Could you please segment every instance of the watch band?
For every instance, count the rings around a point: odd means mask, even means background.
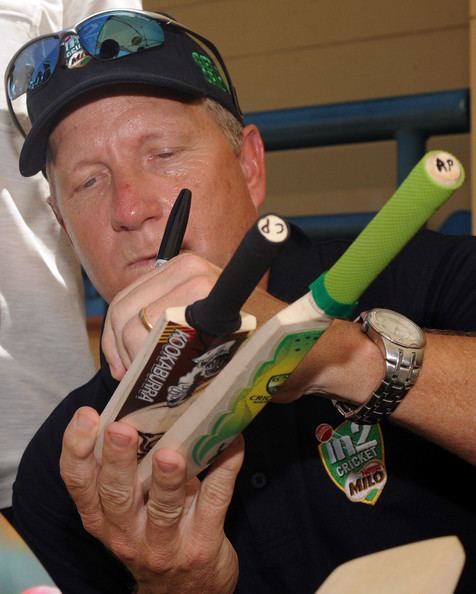
[[[422,344],[418,347],[401,345],[380,334],[366,323],[368,312],[364,312],[357,318],[356,322],[361,324],[361,328],[375,343],[383,348],[385,355],[386,372],[382,382],[365,403],[360,406],[333,400],[333,404],[344,417],[359,424],[376,424],[393,413],[417,379],[423,361],[424,339],[422,333]]]

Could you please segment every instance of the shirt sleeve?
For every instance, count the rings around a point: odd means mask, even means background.
[[[63,0],[63,22],[65,27],[73,25],[79,21],[93,14],[104,10],[125,8],[138,9],[142,9],[142,0],[83,0],[78,2],[77,0]]]
[[[433,267],[433,274],[428,284],[426,294],[426,309],[430,317],[428,321],[429,327],[465,332],[476,332],[476,237],[450,236],[443,236],[440,252],[435,254],[437,260]]]
[[[387,307],[403,313],[420,325],[427,328],[460,332],[476,332],[476,236],[449,236],[430,231],[423,231],[416,236],[375,281],[361,301],[360,310],[372,307]]]

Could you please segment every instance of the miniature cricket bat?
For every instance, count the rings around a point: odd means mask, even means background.
[[[188,476],[192,477],[209,465],[216,457],[252,420],[263,408],[302,360],[335,317],[346,318],[353,314],[357,300],[370,284],[434,213],[464,181],[464,170],[456,158],[446,152],[434,151],[427,154],[416,166],[390,199],[333,266],[310,285],[310,292],[282,310],[257,330],[240,349],[235,356],[167,432],[155,447],[166,447],[180,451],[188,459]],[[147,490],[152,466],[153,448],[139,465],[139,474]]]
[[[256,319],[252,316],[241,312],[241,308],[289,237],[289,229],[287,223],[275,214],[261,216],[248,232],[220,276],[207,298],[200,300],[187,307],[168,308],[161,319],[155,325],[101,415],[100,429],[95,451],[96,456],[100,461],[105,429],[112,421],[123,420],[134,426],[139,434],[138,460],[142,458],[198,396],[205,386],[230,360],[251,331],[256,328]]]
[[[457,536],[444,536],[392,548],[352,560],[337,567],[314,594],[454,594],[465,560],[465,552]]]

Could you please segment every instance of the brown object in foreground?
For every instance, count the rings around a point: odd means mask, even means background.
[[[455,591],[465,560],[465,552],[457,536],[447,536],[413,543],[389,549],[355,559],[339,566],[328,577],[315,594],[406,594],[451,594]]]

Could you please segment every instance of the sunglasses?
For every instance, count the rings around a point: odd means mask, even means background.
[[[165,43],[164,29],[169,27],[188,35],[207,49],[215,59],[221,69],[216,68],[215,82],[231,95],[232,100],[238,114],[242,114],[231,78],[222,57],[213,43],[166,15],[131,9],[102,11],[84,19],[74,26],[56,33],[41,36],[28,42],[17,51],[11,60],[5,72],[5,90],[9,112],[15,124],[25,138],[32,126],[27,114],[26,103],[26,93],[47,84],[61,61],[70,68],[81,65],[90,59],[105,61],[116,60],[140,52],[159,47]]]

